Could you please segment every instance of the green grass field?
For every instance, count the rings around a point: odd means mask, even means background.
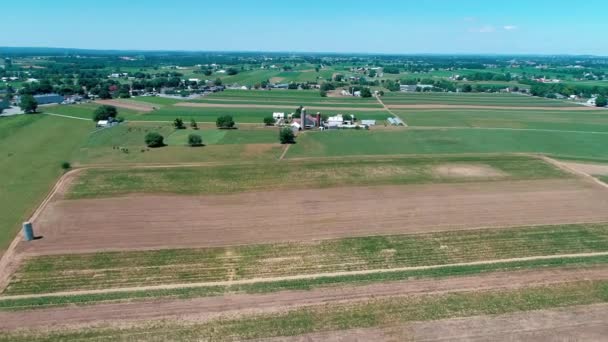
[[[608,132],[608,114],[600,111],[574,111],[526,110],[491,110],[469,109],[445,109],[440,110],[392,110],[398,115],[410,126],[455,127],[515,128],[520,129],[534,129],[601,132]]]
[[[74,161],[81,165],[86,164],[156,163],[216,162],[265,161],[277,160],[283,150],[278,140],[278,131],[273,128],[244,128],[236,130],[219,130],[214,127],[205,126],[198,130],[189,129],[177,130],[169,123],[129,122],[115,127],[99,130],[84,139],[82,146],[74,156]],[[160,133],[165,139],[166,146],[159,148],[147,148],[145,144],[145,135],[152,131]],[[200,147],[187,147],[187,138],[189,134],[197,134],[202,137],[204,146]],[[121,148],[129,150],[124,152]]]
[[[454,293],[436,295],[397,297],[377,299],[353,303],[323,305],[294,309],[284,312],[265,314],[255,314],[243,317],[225,317],[203,323],[186,323],[174,321],[158,321],[127,327],[68,328],[61,330],[30,331],[26,330],[0,334],[0,341],[38,341],[83,339],[110,340],[155,339],[202,340],[227,341],[300,335],[320,331],[332,331],[358,328],[385,327],[411,322],[482,315],[496,315],[517,312],[608,302],[608,281],[583,281],[571,283],[518,289]]]
[[[4,180],[0,183],[0,254],[6,249],[20,227],[21,222],[29,216],[50,190],[62,172],[61,165],[62,161],[71,161],[72,156],[93,129],[94,124],[83,121],[34,114],[4,118],[0,118],[0,172]]]
[[[249,165],[245,168],[238,164],[198,167],[171,168],[113,169],[87,169],[74,184],[69,196],[73,198],[106,197],[133,193],[157,193],[202,194],[225,193],[245,191],[357,185],[367,185],[479,181],[535,179],[544,178],[567,177],[564,173],[536,158],[522,156],[476,157],[455,157],[428,158],[422,157],[414,158],[354,159],[289,162],[276,161]],[[463,165],[488,167],[497,171],[500,176],[461,177],[454,175],[444,175],[435,171],[438,166]],[[293,178],[304,173],[308,175],[307,180],[294,183]]]
[[[441,265],[491,260],[564,254],[603,252],[608,251],[608,232],[606,224],[589,224],[514,228],[500,230],[478,230],[408,235],[378,236],[347,238],[306,243],[290,243],[240,246],[220,248],[117,252],[30,257],[14,275],[3,295],[38,294],[64,291],[143,286],[180,283],[222,281],[277,277],[321,273]]]
[[[340,131],[310,132],[298,137],[295,145],[291,147],[286,157],[290,158],[301,157],[317,157],[359,155],[423,154],[482,153],[503,153],[514,152],[541,153],[559,157],[570,157],[608,159],[608,151],[604,148],[608,142],[608,135],[579,132],[515,131],[499,129],[464,129],[432,129],[385,131]]]
[[[83,103],[85,104],[66,105],[62,105],[46,106],[39,109],[43,113],[48,113],[57,114],[87,119],[91,120],[91,123],[93,123],[92,119],[94,110],[101,105],[94,103]],[[130,120],[135,119],[143,113],[131,110],[122,108],[118,108],[118,116]]]
[[[580,106],[574,103],[566,101],[556,100],[513,94],[497,94],[475,93],[408,93],[388,92],[382,99],[384,103],[388,105],[409,104],[425,104],[460,105],[474,105],[521,107],[557,107]]]

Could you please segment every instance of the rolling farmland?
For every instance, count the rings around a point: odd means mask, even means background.
[[[0,328],[7,331],[0,339],[18,340],[77,338],[85,335],[106,338],[149,335],[194,338],[261,338],[307,334],[366,334],[398,323],[423,325],[424,321],[489,314],[521,315],[520,311],[539,310],[537,314],[575,305],[604,305],[608,240],[606,233],[608,190],[583,170],[544,156],[597,160],[608,159],[603,148],[608,135],[603,113],[564,102],[516,95],[390,94],[382,98],[321,97],[314,91],[225,91],[192,101],[147,97],[113,101],[127,122],[114,127],[93,130],[90,118],[98,103],[44,107],[44,113],[68,116],[30,116],[28,121],[83,128],[60,153],[78,169],[67,174],[33,221],[39,240],[19,243],[10,252],[10,266],[0,279]],[[323,114],[355,113],[359,119],[378,119],[379,125],[367,130],[306,131],[298,133],[295,146],[279,145],[277,127],[263,127],[261,119],[274,111],[292,112],[298,105],[322,109]],[[218,130],[214,119],[224,114],[233,115],[240,129]],[[143,143],[146,133],[162,133],[166,146],[148,149]],[[175,129],[171,122],[176,118],[199,121],[199,129]],[[384,127],[383,120],[394,115],[404,119],[408,127]],[[202,136],[204,147],[188,147],[187,136],[193,133]],[[21,320],[35,320],[30,330],[15,331]],[[398,107],[413,105],[443,105],[442,109]],[[0,137],[12,140],[13,121]],[[50,185],[35,191],[41,198]],[[24,210],[11,225],[17,227]],[[266,328],[284,323],[286,328]],[[102,318],[105,328],[95,326]]]

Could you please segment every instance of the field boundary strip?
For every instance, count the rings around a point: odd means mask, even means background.
[[[510,106],[488,105],[472,105],[450,104],[388,104],[386,108],[397,109],[491,109],[514,110],[528,110],[551,111],[592,111],[601,110],[601,108],[589,107],[581,107],[577,106],[569,107],[525,106]]]
[[[546,156],[541,156],[541,159],[545,161],[566,172],[569,172],[583,177],[589,179],[595,183],[605,188],[608,188],[608,184],[607,184],[595,177],[582,171],[577,170],[562,163],[556,160]]]
[[[608,256],[608,251],[603,252],[581,253],[551,255],[489,260],[461,263],[457,263],[437,265],[417,266],[404,267],[385,269],[364,270],[358,271],[347,271],[324,273],[264,278],[256,278],[228,281],[185,283],[146,286],[142,286],[118,288],[93,290],[69,291],[47,293],[5,296],[0,296],[0,301],[38,298],[47,297],[57,297],[81,295],[88,295],[157,290],[166,290],[220,286],[243,285],[262,283],[270,283],[280,281],[286,281],[314,279],[333,277],[365,275],[374,274],[437,269],[464,266],[473,266],[526,261],[592,257],[599,256]]]
[[[593,131],[571,130],[556,130],[552,129],[530,128],[521,128],[499,127],[480,127],[458,126],[408,126],[413,130],[465,130],[469,129],[474,130],[492,130],[515,131],[526,131],[564,133],[596,134],[601,135],[608,135],[608,131]]]

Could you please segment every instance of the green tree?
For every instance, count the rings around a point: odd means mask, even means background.
[[[295,142],[295,136],[291,128],[286,127],[280,130],[279,137],[281,144],[294,144]]]
[[[152,147],[152,148],[165,146],[164,145],[164,137],[160,134],[156,132],[150,132],[146,134],[145,138],[145,142],[148,147]]]
[[[37,109],[38,105],[37,101],[35,99],[32,95],[28,94],[26,95],[21,96],[19,105],[22,110],[26,113],[35,113]]]
[[[302,109],[303,111],[303,106],[300,106],[296,108],[295,113],[293,117],[295,118],[299,118],[301,117]]]
[[[103,105],[95,109],[95,110],[93,114],[93,121],[107,120],[111,118],[115,118],[118,114],[117,108],[113,106],[107,105]]]
[[[214,80],[214,85],[217,86],[221,86],[222,84],[222,80],[220,78],[216,78],[215,82]]]
[[[608,99],[604,96],[598,96],[596,99],[596,106],[599,107],[606,107],[608,104]]]
[[[112,97],[112,96],[108,89],[104,88],[103,88],[98,92],[97,96],[98,95],[100,99],[111,99]]]
[[[361,97],[366,98],[372,97],[372,94],[370,88],[366,88],[368,87],[361,89]]]
[[[182,119],[180,118],[176,118],[173,123],[175,129],[184,129],[186,128],[184,124]]]
[[[232,116],[228,115],[224,115],[217,118],[216,123],[217,128],[226,129],[233,128],[235,125],[235,123]]]
[[[203,144],[202,138],[200,135],[196,134],[189,134],[188,137],[188,145],[193,147],[198,146],[202,146]]]
[[[268,116],[263,118],[263,121],[266,126],[271,126],[275,124],[275,120],[274,117],[270,116]]]
[[[473,91],[471,90],[473,90],[471,85],[469,84],[465,84],[462,88],[462,92],[469,93]]]
[[[322,89],[320,91],[320,96],[323,97],[327,97],[327,91],[326,91]]]
[[[228,68],[226,71],[227,75],[232,75],[230,76],[238,74],[238,69],[234,68]]]
[[[196,121],[193,119],[191,119],[190,126],[192,129],[197,130],[198,130],[198,126]]]

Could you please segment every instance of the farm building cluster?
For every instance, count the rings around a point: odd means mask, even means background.
[[[329,129],[368,129],[377,124],[377,120],[373,119],[363,119],[359,120],[354,114],[338,114],[331,116],[322,115],[320,112],[313,114],[308,114],[306,108],[300,107],[297,112],[287,114],[283,112],[273,112],[274,126],[289,126],[295,131],[299,131],[309,129],[318,129],[322,130]],[[387,124],[397,126],[405,126],[404,122],[397,118],[387,118]]]

